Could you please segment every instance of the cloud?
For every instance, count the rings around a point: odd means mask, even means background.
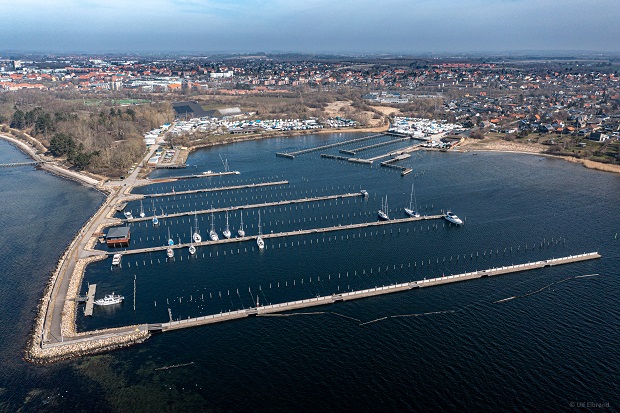
[[[524,49],[571,49],[618,50],[616,38],[620,38],[620,26],[615,21],[617,10],[616,0],[546,0],[543,4],[538,0],[387,0],[380,2],[373,0],[234,0],[69,0],[54,2],[38,0],[0,1],[5,29],[0,32],[0,44],[7,49],[22,49],[55,48],[59,50],[143,50],[248,51],[266,50],[311,51],[384,51],[388,52],[505,50]]]

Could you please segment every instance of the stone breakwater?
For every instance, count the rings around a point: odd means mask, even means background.
[[[103,260],[108,257],[105,255],[99,255],[81,259],[76,263],[74,271],[69,284],[63,309],[61,329],[63,336],[77,336],[76,328],[77,306],[76,297],[77,299],[84,275],[86,267],[91,263]]]
[[[54,362],[82,356],[95,354],[110,351],[116,349],[125,347],[144,342],[149,336],[148,330],[141,330],[137,326],[133,332],[109,337],[97,338],[84,341],[71,340],[41,347],[37,345],[31,347],[27,350],[25,358],[28,361],[41,364]],[[93,335],[101,333],[97,331]]]
[[[105,254],[92,255],[86,258],[78,259],[81,243],[84,247],[83,251],[92,250],[97,237],[87,233],[92,230],[93,223],[104,215],[104,219],[112,219],[114,212],[108,207],[116,200],[112,190],[96,213],[83,225],[61,256],[45,287],[43,296],[38,304],[37,313],[25,352],[25,360],[36,363],[48,363],[75,357],[103,352],[143,342],[149,337],[148,327],[144,325],[140,326],[126,326],[121,328],[100,330],[78,333],[76,327],[77,304],[75,299],[78,294],[83,278],[86,266],[90,263],[108,258]],[[59,294],[64,297],[60,323],[60,338],[46,336],[46,333],[51,335],[54,302]],[[60,290],[64,277],[70,277],[65,295]],[[96,232],[100,232],[106,227],[115,223],[108,224],[104,223],[98,223]],[[72,260],[76,260],[71,271]]]

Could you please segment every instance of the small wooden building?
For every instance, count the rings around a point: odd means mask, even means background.
[[[109,247],[125,247],[129,246],[130,240],[130,227],[116,227],[114,228],[110,228],[106,236],[106,242]]]

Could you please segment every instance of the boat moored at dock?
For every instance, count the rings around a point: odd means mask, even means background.
[[[112,294],[108,294],[103,297],[105,298],[95,300],[94,303],[95,304],[99,306],[106,306],[110,305],[119,304],[124,300],[124,296],[118,295],[113,292]]]
[[[461,225],[465,224],[463,222],[457,215],[450,211],[448,211],[444,217],[447,221],[456,225]]]

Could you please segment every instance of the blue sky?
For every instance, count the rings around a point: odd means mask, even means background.
[[[211,52],[215,51],[252,52],[256,51],[375,53],[458,52],[531,50],[567,50],[620,51],[620,4],[616,0],[310,0],[20,0],[0,0],[1,19],[0,50],[56,52],[76,51],[85,52],[157,52],[180,51]]]

